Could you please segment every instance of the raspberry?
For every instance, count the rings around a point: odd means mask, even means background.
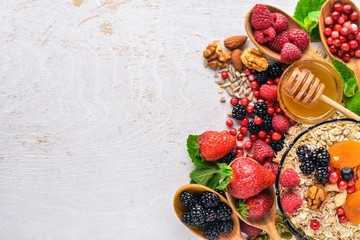
[[[299,48],[294,45],[295,44],[289,43],[285,43],[282,49],[281,50],[281,61],[285,63],[291,63],[295,61],[300,59],[302,56],[302,54]]]
[[[290,41],[288,37],[288,31],[283,31],[275,36],[274,40],[268,43],[268,47],[274,51],[280,53],[282,48],[283,48],[284,44],[289,42]]]
[[[300,196],[294,193],[286,193],[281,197],[281,201],[282,209],[286,212],[290,214],[294,214],[302,204],[302,200]]]
[[[288,27],[288,22],[287,17],[280,13],[274,13],[272,14],[273,20],[273,27],[277,33],[279,33],[287,29]]]
[[[261,164],[263,164],[266,160],[271,159],[273,158],[274,154],[274,152],[272,148],[262,140],[256,140],[254,144],[254,159],[260,163]]]
[[[273,41],[276,35],[276,33],[273,27],[271,27],[261,30],[255,30],[255,32],[254,33],[256,42],[260,43],[258,44],[263,44],[268,42]]]
[[[259,235],[261,230],[250,225],[249,225],[244,222],[240,220],[240,226],[241,232],[242,232],[248,235],[248,237],[254,237],[258,235]]]
[[[309,37],[307,33],[303,30],[301,29],[293,28],[288,31],[288,35],[289,41],[299,48],[301,52],[302,51],[306,49],[305,48],[309,45]]]
[[[263,84],[260,88],[260,96],[266,100],[271,101],[275,101],[277,97],[277,86],[275,85]]]
[[[270,170],[276,175],[277,175],[279,166],[279,164],[271,161],[272,160],[267,160],[269,161],[264,161],[266,162],[262,165],[266,168]]]
[[[277,115],[272,118],[272,126],[274,130],[279,132],[282,133],[286,132],[288,131],[290,127],[290,123],[288,119],[281,115]]]
[[[256,4],[253,9],[251,15],[251,25],[255,30],[259,30],[264,29],[271,27],[273,23],[272,14],[267,8],[265,5],[261,4]]]
[[[284,170],[283,170],[280,176],[279,182],[283,187],[292,188],[296,187],[300,184],[300,180],[296,171],[292,168],[288,168]]]
[[[279,168],[279,164],[278,163],[274,163],[272,167],[272,171],[276,176],[278,174]]]

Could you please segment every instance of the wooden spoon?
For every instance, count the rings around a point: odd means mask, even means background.
[[[338,2],[344,5],[345,4],[350,4],[353,8],[353,10],[358,12],[360,14],[359,10],[355,4],[350,0],[327,0],[322,7],[319,19],[319,30],[322,44],[330,57],[330,58],[340,60],[338,61],[343,61],[342,59],[331,53],[329,47],[326,42],[326,37],[324,33],[325,25],[324,21],[326,17],[330,16],[330,15],[332,11],[332,6],[337,2]],[[360,85],[360,59],[355,57],[352,57],[348,63],[346,63],[347,66],[352,69],[355,75],[358,82],[359,87]],[[360,17],[356,22],[360,29]]]
[[[319,100],[320,100],[331,106],[341,112],[347,116],[356,120],[360,122],[360,116],[357,115],[336,102],[331,99],[325,95],[322,94],[325,88],[325,86],[310,70],[306,69],[300,69],[296,67],[288,78],[284,79],[283,86],[285,93],[295,101],[306,105],[310,105],[314,104]]]
[[[237,211],[237,203],[238,199],[236,199],[230,195],[228,191],[226,192],[226,196],[228,200],[229,204],[238,217],[244,222],[250,225],[263,230],[266,231],[272,240],[280,240],[282,239],[278,232],[277,231],[275,224],[276,208],[276,199],[275,192],[272,185],[266,189],[270,192],[270,193],[274,201],[273,205],[270,211],[262,219],[254,221],[249,220],[245,218],[238,212]],[[256,160],[252,159],[251,160],[253,161],[260,165]],[[230,163],[230,167],[231,166],[234,161]]]
[[[262,52],[266,55],[274,60],[281,62],[282,62],[281,59],[280,54],[272,50],[265,45],[260,44],[256,42],[253,29],[252,30],[251,23],[251,14],[253,9],[250,9],[247,14],[245,18],[245,27],[247,34],[251,40],[254,45]],[[288,20],[288,29],[295,28],[302,29],[298,23],[290,16],[286,13],[279,9],[273,6],[269,5],[265,5],[269,10],[270,12],[275,13],[275,12],[283,14]],[[317,58],[321,59],[323,58],[312,50],[311,44],[310,42],[306,49],[302,52],[302,58],[306,57]],[[283,63],[290,64],[292,63],[285,62]]]
[[[216,193],[219,197],[221,202],[225,203],[231,207],[228,202],[223,196],[211,189],[205,186],[198,184],[189,184],[179,188],[176,192],[174,196],[173,204],[175,212],[180,221],[181,221],[182,214],[186,211],[186,207],[180,203],[180,194],[184,191],[186,191],[192,194],[199,194],[206,191]],[[231,217],[234,223],[233,231],[229,234],[221,234],[218,239],[221,240],[244,240],[246,239],[242,237],[240,230],[239,220],[236,214],[235,213],[234,209]],[[204,233],[204,232],[201,228],[195,227],[189,227],[184,224],[189,230],[202,239],[206,239]]]

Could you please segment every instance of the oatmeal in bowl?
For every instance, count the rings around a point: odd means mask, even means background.
[[[320,123],[303,131],[292,140],[291,144],[276,157],[276,161],[280,162],[280,170],[275,183],[278,205],[290,229],[297,238],[304,239],[360,239],[360,126],[360,122],[350,119],[336,119]]]

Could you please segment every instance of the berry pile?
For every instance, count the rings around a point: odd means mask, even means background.
[[[232,211],[230,207],[226,204],[220,201],[220,199],[217,194],[210,192],[204,192],[199,195],[193,195],[186,191],[185,191],[180,194],[180,201],[187,209],[183,214],[181,218],[182,222],[186,225],[190,227],[199,227],[204,230],[204,234],[207,239],[212,240],[218,239],[220,234],[227,234],[232,232],[234,224],[231,218]]]
[[[343,5],[338,2],[332,6],[332,10],[331,15],[326,17],[324,21],[326,27],[324,30],[324,34],[326,37],[326,42],[329,47],[330,52],[335,55],[342,59],[344,62],[348,62],[352,57],[360,58],[360,34],[359,27],[356,23],[359,17],[359,13],[353,10],[352,5],[348,4]]]

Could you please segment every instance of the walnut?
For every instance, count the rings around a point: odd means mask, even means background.
[[[231,58],[231,51],[229,51],[225,53],[223,52],[222,47],[218,42],[214,41],[215,42],[210,43],[204,51],[203,54],[204,57],[207,61],[205,66],[206,66],[214,70],[218,68],[222,69],[223,68],[227,67]]]
[[[256,70],[260,72],[266,70],[269,64],[268,61],[263,55],[260,51],[252,48],[247,48],[243,53],[241,56],[241,59],[242,61],[248,68]]]
[[[308,207],[315,211],[319,211],[320,210],[324,207],[326,202],[329,200],[329,196],[327,194],[325,189],[322,185],[318,184],[312,186],[308,189],[307,202]]]

